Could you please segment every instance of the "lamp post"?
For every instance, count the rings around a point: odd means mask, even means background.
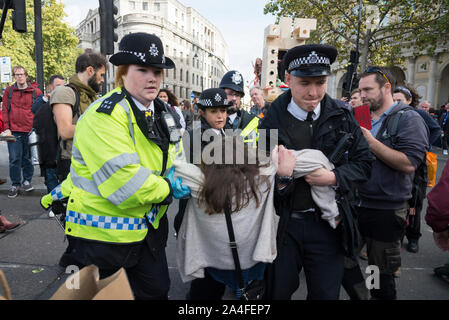
[[[351,52],[350,59],[350,63],[348,67],[348,71],[346,85],[347,83],[346,90],[346,95],[350,100],[350,93],[351,93],[354,81],[354,78],[357,73],[357,69],[359,58],[359,48],[360,30],[361,24],[362,4],[363,6],[362,0],[360,0],[359,6],[358,17],[358,22],[356,38],[356,48],[355,52]]]

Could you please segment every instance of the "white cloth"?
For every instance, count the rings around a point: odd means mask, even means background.
[[[175,161],[175,177],[181,177],[185,185],[189,186],[192,198],[189,200],[178,235],[177,246],[177,262],[182,281],[186,282],[198,278],[204,277],[204,268],[212,267],[224,270],[234,270],[235,266],[230,246],[225,217],[224,213],[208,215],[198,204],[199,193],[204,177],[199,167],[185,162]],[[273,201],[274,191],[274,176],[277,169],[273,165],[260,168],[260,174],[268,176],[269,184],[259,185],[260,198],[259,207],[256,207],[256,200],[251,200],[247,207],[236,213],[231,214],[235,237],[238,247],[239,257],[242,269],[250,268],[259,262],[271,263],[276,258],[276,235],[279,218],[275,213]]]
[[[292,150],[293,153],[296,157],[296,163],[293,174],[294,178],[302,177],[310,173],[315,170],[323,167],[329,170],[333,170],[334,166],[320,150],[310,149],[304,149],[300,151]],[[322,213],[321,218],[327,221],[332,228],[336,229],[339,214],[338,207],[335,198],[335,190],[330,186],[311,186],[311,191],[312,197],[315,203],[320,209]]]

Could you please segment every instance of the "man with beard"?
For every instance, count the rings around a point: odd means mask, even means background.
[[[103,82],[107,63],[106,59],[103,55],[96,53],[88,49],[77,58],[75,68],[76,74],[69,78],[70,87],[66,86],[59,86],[51,93],[50,102],[57,126],[59,135],[61,138],[61,151],[57,166],[57,174],[59,183],[65,180],[70,170],[70,164],[72,153],[72,149],[73,139],[76,123],[81,114],[86,110],[89,105],[97,99],[97,94],[100,90]],[[79,95],[79,107],[75,109],[77,94]]]
[[[400,241],[405,231],[406,224],[407,202],[412,196],[412,184],[415,170],[425,159],[426,151],[429,147],[429,132],[423,119],[408,106],[401,102],[393,102],[393,96],[395,81],[392,75],[387,69],[379,67],[369,67],[360,77],[359,87],[363,104],[369,105],[372,117],[372,129],[368,130],[362,127],[362,131],[376,159],[373,164],[370,180],[360,185],[358,189],[360,200],[356,208],[361,235],[367,244],[368,264],[378,266],[380,272],[379,287],[370,290],[372,299],[393,300],[397,297],[394,274],[401,265],[400,248]],[[393,129],[395,121],[397,130]]]
[[[227,123],[224,129],[241,130],[240,135],[244,142],[254,147],[256,147],[258,139],[258,132],[259,118],[242,109],[241,108],[241,99],[244,95],[244,81],[240,72],[233,70],[226,73],[223,77],[218,88],[224,89],[227,95],[227,100],[233,103],[233,105],[227,109],[228,114]]]

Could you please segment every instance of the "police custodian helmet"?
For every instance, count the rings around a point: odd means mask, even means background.
[[[301,77],[309,77],[326,76],[331,74],[330,66],[335,60],[338,53],[336,48],[330,45],[314,44],[310,44],[308,45],[302,45],[291,48],[285,55],[283,61],[288,73],[294,76]]]
[[[232,106],[234,104],[230,101],[228,101],[226,93],[224,89],[216,88],[210,88],[212,89],[207,89],[202,92],[200,96],[199,101],[197,104],[198,107],[203,110],[207,108],[226,107],[225,108]]]
[[[243,77],[240,72],[233,70],[228,72],[223,76],[219,85],[219,88],[224,89],[226,88],[231,89],[237,92],[241,93],[242,97],[244,96],[244,82]]]
[[[175,67],[174,62],[169,58],[165,56],[163,46],[160,38],[153,34],[143,33],[132,33],[124,36],[119,43],[119,51],[110,57],[109,61],[116,66],[130,64],[135,64],[156,67],[156,68],[171,69]]]

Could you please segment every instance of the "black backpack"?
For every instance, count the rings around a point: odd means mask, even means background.
[[[427,168],[426,155],[419,166],[415,171],[415,174],[413,182],[412,197],[409,201],[410,206],[414,208],[418,202],[422,201],[425,197],[428,183],[428,173]],[[413,110],[412,106],[400,110],[391,114],[385,119],[386,123],[386,129],[383,133],[383,138],[389,138],[393,146],[395,146],[397,142],[397,130],[400,119],[403,113],[409,110]]]
[[[59,140],[57,127],[49,100],[40,106],[34,116],[33,123],[33,127],[39,138],[39,142],[40,166],[44,168],[55,168],[56,166],[59,155]],[[80,99],[79,94],[75,88],[69,84],[65,85],[74,90],[76,99],[75,105],[72,109],[72,116],[79,115],[79,111]]]

